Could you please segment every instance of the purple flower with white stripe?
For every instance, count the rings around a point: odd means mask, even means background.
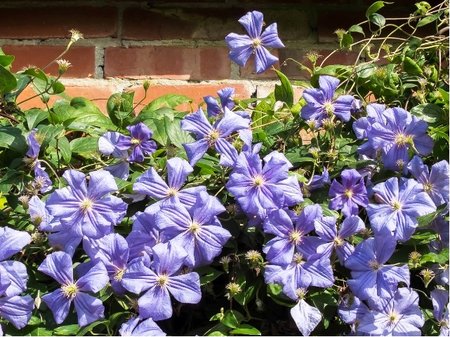
[[[201,159],[206,152],[210,147],[214,147],[217,152],[221,154],[220,160],[220,164],[224,166],[233,166],[237,157],[237,151],[227,139],[232,133],[241,130],[248,128],[250,120],[242,117],[237,114],[232,112],[225,107],[224,116],[213,124],[212,126],[204,114],[201,108],[194,113],[186,116],[181,122],[181,128],[186,131],[196,134],[197,141],[187,144],[183,144],[187,154],[190,165],[194,166],[196,162]]]
[[[111,232],[114,225],[121,221],[125,214],[128,205],[119,198],[111,195],[111,192],[117,191],[117,186],[113,177],[109,172],[102,170],[91,172],[88,185],[86,175],[76,170],[67,170],[63,175],[69,186],[59,189],[52,193],[47,201],[47,208],[52,216],[58,219],[64,227],[71,230],[79,236],[84,235],[93,238],[99,238]]]
[[[336,224],[336,218],[327,216],[314,221],[315,231],[325,243],[321,244],[317,249],[317,253],[320,254],[331,255],[332,251],[335,250],[341,265],[343,265],[347,259],[354,251],[354,247],[348,242],[345,239],[365,229],[364,222],[357,216],[352,216],[345,218],[338,232]]]
[[[366,189],[363,178],[355,169],[348,169],[341,172],[341,184],[336,179],[332,181],[329,192],[329,195],[331,199],[329,203],[329,208],[333,210],[337,210],[341,209],[345,217],[349,217],[353,215],[357,215],[359,212],[359,206],[366,207],[368,204],[368,198]]]
[[[371,226],[376,235],[384,233],[394,234],[396,240],[403,241],[408,240],[414,232],[418,224],[417,218],[436,211],[436,207],[428,194],[423,191],[422,185],[413,179],[399,178],[394,177],[376,185],[373,188],[375,203],[370,203],[367,208],[367,212]]]
[[[229,109],[230,111],[234,108],[235,104],[233,100],[233,97],[235,93],[235,88],[227,87],[222,89],[217,92],[220,100],[220,106],[217,100],[212,96],[205,96],[204,99],[207,105],[207,112],[209,117],[217,116],[223,113],[225,108]]]
[[[392,298],[399,282],[405,282],[409,287],[410,279],[410,273],[407,265],[398,266],[386,264],[394,252],[396,245],[396,241],[391,239],[373,237],[363,241],[357,245],[352,255],[345,261],[345,265],[351,272],[352,278],[347,281],[350,288],[353,293],[362,300],[373,298]]]
[[[45,302],[52,312],[56,323],[61,324],[69,314],[71,304],[73,301],[78,318],[78,324],[82,327],[104,317],[104,307],[101,301],[88,293],[96,293],[103,289],[107,284],[109,279],[104,265],[100,262],[96,263],[86,274],[75,281],[73,276],[72,261],[71,256],[64,252],[56,252],[47,256],[37,270],[51,277],[59,283],[61,287],[51,293],[45,295],[41,298]]]
[[[166,336],[166,335],[153,320],[152,317],[141,321],[139,317],[135,317],[122,324],[121,328],[120,328],[119,332],[121,336]]]
[[[284,45],[278,36],[277,27],[276,23],[269,25],[263,33],[262,29],[264,24],[263,19],[263,14],[258,11],[253,11],[248,13],[239,19],[239,23],[241,23],[247,31],[248,35],[242,35],[234,33],[229,34],[224,38],[230,50],[229,55],[230,59],[239,65],[244,66],[250,57],[254,54],[255,56],[255,69],[256,73],[261,73],[265,71],[271,66],[278,61],[278,58],[272,55],[266,48],[283,48]]]
[[[137,124],[126,127],[129,131],[131,136],[120,135],[118,140],[116,144],[116,149],[126,151],[131,150],[131,154],[128,159],[131,162],[144,162],[144,156],[147,156],[151,154],[156,150],[157,146],[155,142],[151,139],[153,132],[143,123],[141,122]]]
[[[156,200],[163,201],[167,200],[178,201],[187,207],[192,207],[196,200],[197,195],[202,191],[206,191],[206,186],[199,186],[187,188],[182,190],[182,188],[189,174],[193,173],[193,169],[186,160],[176,157],[168,160],[166,165],[167,169],[167,183],[161,178],[153,167],[142,174],[136,181],[133,186],[133,191],[136,192],[147,195]]]
[[[170,318],[173,312],[170,294],[181,303],[186,303],[197,304],[201,299],[200,278],[196,272],[180,273],[180,269],[184,265],[187,254],[185,250],[181,247],[173,245],[169,243],[160,243],[153,248],[153,255],[154,259],[150,269],[139,259],[135,262],[131,264],[125,273],[123,280],[123,284],[125,288],[134,293],[139,294],[146,292],[138,299],[139,315],[142,318],[151,318],[156,321]]]
[[[407,168],[415,179],[423,186],[423,190],[429,195],[437,207],[448,202],[449,200],[449,165],[447,161],[443,160],[432,165],[430,170],[428,166],[423,163],[422,159],[418,156],[414,156],[412,160],[408,163]]]
[[[355,98],[350,95],[342,95],[335,99],[334,96],[340,81],[336,78],[324,75],[319,77],[319,88],[304,89],[303,96],[307,104],[301,109],[301,117],[308,121],[314,121],[317,127],[321,126],[324,119],[336,117],[341,120],[346,122],[350,120],[351,114],[354,108],[354,104]]]
[[[157,217],[157,223],[163,234],[166,238],[170,238],[170,241],[173,246],[179,246],[184,248],[188,254],[185,263],[188,267],[195,267],[210,263],[217,256],[221,253],[223,247],[231,236],[228,230],[224,229],[217,218],[217,216],[226,210],[216,197],[209,196],[206,192],[201,192],[198,196],[195,204],[188,210],[181,204],[177,202],[170,203],[168,202],[163,205]]]

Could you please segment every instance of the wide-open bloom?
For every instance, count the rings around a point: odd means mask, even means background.
[[[201,192],[197,197],[196,203],[188,210],[183,205],[178,202],[166,203],[162,206],[157,218],[157,223],[164,236],[171,241],[172,245],[183,247],[188,254],[184,264],[190,267],[195,267],[209,263],[222,251],[222,248],[231,236],[228,230],[224,229],[217,218],[218,214],[223,213],[225,209],[217,198],[210,196],[205,192]]]
[[[71,256],[64,252],[54,252],[46,257],[38,269],[40,271],[51,277],[59,283],[61,287],[51,293],[45,295],[41,298],[45,302],[52,312],[56,323],[60,324],[65,320],[69,313],[71,303],[74,302],[75,309],[77,313],[79,326],[84,326],[104,317],[104,307],[101,301],[88,293],[97,293],[107,285],[109,279],[104,265],[100,262],[96,263],[86,274],[75,281],[73,276],[72,261]]]
[[[171,317],[173,312],[170,294],[178,301],[182,303],[190,303],[194,304],[199,302],[201,298],[200,280],[197,272],[180,273],[180,269],[184,264],[187,254],[185,250],[180,246],[172,245],[170,243],[160,243],[153,248],[153,255],[154,259],[151,265],[151,269],[144,264],[142,260],[137,259],[136,262],[131,264],[125,273],[123,280],[123,284],[125,288],[134,293],[139,294],[146,292],[138,299],[139,313],[140,318],[146,318],[151,317],[154,321],[167,319]]]
[[[131,154],[128,159],[131,162],[144,162],[144,156],[152,154],[156,150],[157,146],[155,142],[151,139],[153,132],[143,123],[141,122],[137,124],[126,127],[129,131],[131,136],[120,135],[117,143],[116,144],[117,149],[126,151],[131,149]]]
[[[364,222],[357,216],[352,216],[348,217],[343,221],[338,232],[336,224],[336,218],[331,216],[332,217],[323,217],[320,219],[315,220],[314,224],[315,230],[323,242],[317,249],[318,254],[327,254],[331,255],[332,251],[335,250],[341,265],[344,265],[345,261],[354,251],[354,247],[348,242],[345,239],[358,232],[362,231],[365,227]]]
[[[370,298],[368,302],[370,310],[361,315],[357,329],[357,334],[366,334],[372,336],[422,336],[420,328],[424,325],[424,318],[419,306],[419,297],[416,292],[408,288],[399,288],[392,297],[386,298]]]
[[[212,125],[210,123],[204,114],[201,108],[194,113],[186,116],[181,122],[181,128],[186,131],[196,134],[197,141],[187,144],[183,144],[187,154],[189,162],[192,166],[203,156],[210,147],[214,147],[217,152],[221,154],[220,160],[220,164],[226,166],[233,166],[237,156],[237,151],[227,139],[233,132],[248,128],[250,121],[225,108],[223,117]]]
[[[92,238],[98,238],[111,232],[114,225],[121,221],[125,214],[127,208],[127,204],[117,197],[111,195],[111,192],[117,191],[117,186],[113,177],[108,171],[102,170],[95,171],[90,173],[89,185],[85,175],[79,171],[73,170],[67,170],[63,175],[69,186],[59,189],[52,193],[47,201],[47,208],[54,217],[58,218],[62,225],[80,235],[85,235]]]
[[[281,154],[277,152],[273,152],[264,158],[265,163],[264,167],[258,153],[242,152],[239,156],[235,166],[226,185],[227,190],[236,198],[244,212],[251,216],[256,215],[264,218],[267,211],[271,210],[295,205],[304,200],[296,176],[288,176],[288,169],[292,166],[288,160]]]
[[[433,148],[433,140],[427,134],[428,125],[425,121],[413,116],[407,111],[401,108],[391,108],[383,112],[385,123],[378,121],[372,124],[371,128],[367,133],[371,146],[375,149],[382,151],[382,160],[385,168],[395,170],[403,170],[406,166],[409,160],[409,150],[412,149],[418,154],[423,156],[429,154]]]
[[[418,224],[417,218],[435,211],[436,207],[428,194],[423,191],[422,185],[413,179],[399,178],[394,177],[376,185],[373,188],[375,203],[370,203],[367,208],[367,212],[370,220],[371,227],[376,234],[387,233],[393,233],[396,239],[400,241],[405,241],[409,239],[414,232]]]
[[[278,36],[277,27],[276,23],[267,26],[264,32],[262,30],[264,24],[263,19],[263,13],[256,11],[252,11],[243,16],[239,20],[246,30],[248,35],[242,35],[234,33],[228,34],[225,38],[226,43],[230,49],[229,56],[234,62],[243,67],[253,54],[255,55],[255,67],[256,73],[261,73],[265,71],[271,66],[278,61],[278,58],[272,55],[266,48],[283,48],[284,45]]]
[[[310,121],[314,121],[316,126],[321,126],[324,119],[336,117],[343,121],[349,121],[354,107],[355,98],[350,95],[342,95],[335,99],[334,96],[337,88],[340,82],[338,79],[331,76],[326,76],[324,75],[319,77],[319,88],[304,89],[303,96],[307,104],[301,109],[301,117],[306,120]]]
[[[392,255],[396,246],[396,240],[373,237],[363,241],[357,245],[352,255],[348,257],[344,265],[351,270],[352,279],[348,280],[347,283],[354,294],[362,300],[368,299],[372,297],[391,298],[397,288],[398,282],[405,282],[409,287],[410,279],[410,273],[407,265],[400,266],[388,265],[386,263]]]
[[[430,170],[427,165],[425,165],[419,156],[414,156],[412,160],[408,163],[407,168],[415,179],[422,184],[424,190],[432,199],[436,206],[439,206],[449,201],[449,165],[447,161],[443,160],[432,165]]]
[[[181,190],[182,187],[186,181],[188,175],[193,172],[193,169],[186,160],[176,157],[168,160],[166,165],[167,169],[167,183],[157,174],[156,170],[152,167],[141,175],[136,181],[133,186],[133,191],[150,196],[154,199],[162,201],[167,200],[178,201],[187,207],[191,207],[195,203],[197,195],[202,191],[206,191],[206,186],[200,186],[192,187]]]
[[[121,328],[120,328],[119,332],[121,336],[164,336],[166,335],[153,320],[152,317],[141,321],[139,317],[135,317],[122,324]]]
[[[341,172],[341,184],[336,179],[332,181],[329,192],[330,199],[329,205],[330,209],[336,210],[341,209],[343,215],[347,217],[359,214],[359,206],[366,207],[368,204],[368,198],[366,189],[363,178],[355,169],[348,169]]]
[[[212,96],[205,96],[204,99],[207,105],[207,113],[209,117],[221,115],[224,112],[225,108],[229,109],[230,111],[234,108],[235,104],[233,100],[233,97],[235,93],[235,88],[227,87],[222,89],[217,92],[220,100],[220,106],[217,100]]]

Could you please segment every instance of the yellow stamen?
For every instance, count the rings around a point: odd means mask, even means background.
[[[63,285],[61,288],[63,293],[65,297],[69,299],[73,299],[76,295],[78,291],[78,288],[76,284],[74,283],[69,283],[71,284]]]

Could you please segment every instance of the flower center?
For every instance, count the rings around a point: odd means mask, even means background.
[[[303,256],[299,253],[295,253],[293,257],[293,262],[298,265],[302,264],[306,261],[303,260]]]
[[[344,244],[344,240],[338,236],[334,238],[333,241],[334,245],[337,246],[342,246]]]
[[[91,199],[87,198],[86,198],[82,200],[80,204],[80,207],[83,213],[87,213],[89,211],[93,208],[93,201]]]
[[[262,43],[261,39],[257,38],[256,38],[252,40],[252,46],[254,49],[259,47],[259,45],[260,47]]]
[[[201,225],[194,221],[190,224],[190,225],[188,230],[195,235],[196,234],[200,231],[201,227]]]
[[[176,196],[178,192],[179,191],[173,188],[169,188],[167,191],[167,195],[170,197]]]
[[[399,315],[395,311],[391,311],[388,317],[389,321],[389,325],[393,325],[397,323],[399,319]]]
[[[220,137],[220,132],[217,130],[215,129],[211,131],[208,136],[209,142],[210,144],[214,144]]]
[[[402,205],[399,201],[395,200],[394,200],[391,205],[393,210],[396,211],[398,211],[402,210]]]
[[[74,283],[69,283],[71,284],[63,285],[61,288],[63,293],[65,297],[69,299],[73,299],[76,295],[78,291],[78,288],[76,284]]]
[[[263,177],[264,176],[258,175],[257,175],[253,177],[253,185],[257,187],[261,187],[264,183],[265,181]]]
[[[164,274],[160,275],[159,275],[157,279],[157,284],[161,287],[165,287],[167,284],[169,280],[169,279],[168,275]]]
[[[131,141],[132,144],[135,145],[139,145],[141,142],[141,140],[136,138],[132,138]]]
[[[332,117],[334,113],[334,104],[333,106],[332,102],[325,102],[323,106],[325,110],[328,115],[328,116]]]
[[[411,135],[406,135],[402,133],[400,133],[396,135],[394,141],[398,146],[404,146],[408,144],[412,144],[413,138],[413,136]]]
[[[377,262],[379,261],[374,260],[370,260],[368,263],[369,267],[373,270],[376,271],[380,269],[381,265],[381,264]]]
[[[121,281],[125,272],[125,269],[120,268],[115,272],[113,277],[115,281]]]
[[[293,230],[289,235],[289,238],[292,243],[296,245],[299,244],[302,240],[302,232],[301,232],[297,230]]]
[[[433,185],[429,182],[424,184],[423,183],[423,187],[424,191],[428,193],[432,191],[433,187]]]
[[[353,191],[350,189],[346,189],[344,193],[347,198],[350,199],[351,199],[353,195]]]
[[[396,166],[399,170],[403,170],[405,163],[402,159],[398,159],[395,164],[396,164]]]

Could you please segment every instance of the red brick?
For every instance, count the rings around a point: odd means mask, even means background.
[[[63,46],[53,46],[41,45],[35,46],[25,45],[23,46],[13,45],[2,46],[4,52],[7,54],[14,55],[15,59],[13,63],[13,71],[17,71],[23,68],[31,65],[42,68],[49,64],[53,60],[66,48]],[[64,78],[79,77],[92,77],[95,73],[95,47],[78,47],[73,47],[61,58],[68,60],[72,65],[69,69],[63,76]],[[56,63],[54,63],[44,70],[44,71],[55,76],[58,74],[58,67]]]
[[[126,48],[114,47],[106,48],[105,53],[105,77],[135,77],[146,76],[154,78],[184,79],[197,80],[224,79],[229,78],[230,74],[230,61],[229,61],[226,48],[216,47],[199,48],[181,47],[134,47]]]
[[[117,34],[117,8],[109,7],[68,7],[61,4],[61,7],[39,7],[33,8],[29,6],[18,8],[1,8],[0,13],[0,38],[55,38],[70,37],[69,29],[78,29],[86,38],[116,36]]]
[[[335,10],[331,11],[325,8],[318,13],[317,27],[318,41],[321,42],[338,42],[338,38],[335,32],[338,29],[347,29],[354,24],[356,24],[365,20],[365,10],[363,9],[356,11],[341,11]]]

